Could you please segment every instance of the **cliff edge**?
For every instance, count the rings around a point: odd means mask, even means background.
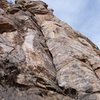
[[[53,10],[48,8],[48,5],[42,1],[36,0],[16,0],[14,4],[10,4],[5,0],[1,0],[0,3],[0,100],[100,100],[100,51],[97,46],[93,43],[86,37],[79,32],[74,30],[67,24],[60,20],[53,14]]]

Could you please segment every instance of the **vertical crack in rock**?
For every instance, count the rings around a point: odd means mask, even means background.
[[[1,0],[0,3],[0,100],[52,100],[100,100],[100,51],[97,46],[93,43],[86,37],[72,29],[69,25],[63,22],[53,15],[53,10],[48,8],[48,5],[42,1],[38,0],[15,0],[15,4],[10,4],[5,0]]]

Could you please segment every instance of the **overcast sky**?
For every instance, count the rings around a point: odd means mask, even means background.
[[[97,44],[100,49],[100,0],[42,0],[45,1],[49,6],[49,8],[53,8],[54,10],[55,15],[61,19],[62,20],[66,22],[74,28],[74,29],[79,31],[84,34],[89,38],[96,44]],[[15,1],[13,0],[8,0],[11,1]]]

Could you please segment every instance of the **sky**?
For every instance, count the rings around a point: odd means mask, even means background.
[[[86,36],[91,40],[100,48],[100,0],[41,0],[45,2],[49,5],[49,8],[53,8],[54,10],[54,14],[59,18],[73,27],[75,30],[80,32]],[[13,0],[7,0],[10,1],[15,1]]]

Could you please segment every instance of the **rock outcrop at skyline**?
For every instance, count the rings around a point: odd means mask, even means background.
[[[99,48],[86,37],[80,33],[74,30],[67,24],[60,20],[55,16],[53,14],[53,10],[48,8],[48,5],[42,1],[36,0],[16,0],[14,4],[10,4],[5,0],[1,0],[0,3],[0,100],[100,100],[100,52]]]

